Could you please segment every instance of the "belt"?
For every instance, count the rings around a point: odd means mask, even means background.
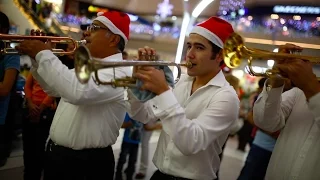
[[[167,180],[191,180],[191,179],[179,177],[177,177],[167,174],[160,172],[162,171],[157,170],[157,172],[155,172],[161,174],[161,177]]]
[[[48,142],[46,150],[49,151],[57,151],[69,153],[89,153],[93,152],[94,154],[94,152],[110,150],[112,151],[112,147],[110,146],[108,146],[104,148],[90,148],[79,150],[74,150],[74,149],[62,146],[59,145],[54,142],[50,139]]]

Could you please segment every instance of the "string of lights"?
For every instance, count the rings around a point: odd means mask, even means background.
[[[226,15],[228,13],[235,12],[239,10],[245,10],[244,9],[245,0],[220,0],[220,4],[218,14],[221,15]],[[241,12],[243,11],[239,11]]]

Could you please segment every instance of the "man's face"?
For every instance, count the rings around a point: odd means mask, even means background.
[[[207,39],[202,36],[195,34],[191,33],[193,34],[190,34],[189,39],[187,42],[187,51],[186,60],[191,62],[194,66],[192,68],[188,68],[187,72],[189,76],[204,76],[210,73],[212,73],[214,68],[219,67],[219,64],[221,60],[216,59],[212,59],[213,54],[212,49],[212,47],[210,43]]]
[[[87,44],[86,45],[90,52],[93,57],[100,58],[104,58],[102,53],[101,55],[101,51],[102,52],[108,51],[109,48],[108,47],[110,46],[111,38],[114,34],[104,25],[101,22],[97,21],[93,21],[93,23],[85,34],[86,35],[85,39],[87,42]]]

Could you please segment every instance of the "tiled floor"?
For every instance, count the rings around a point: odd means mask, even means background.
[[[246,157],[246,153],[243,153],[236,150],[237,141],[236,138],[229,138],[226,147],[223,160],[221,165],[220,176],[220,180],[236,180],[239,173],[243,165],[244,161]],[[7,163],[4,167],[0,168],[0,180],[22,180],[23,168],[23,162],[22,155],[23,153],[22,149],[21,140],[16,142],[15,143],[15,149],[12,153],[10,158],[9,158]],[[156,147],[157,140],[159,136],[159,132],[154,132],[150,140],[150,161],[146,179],[150,179],[151,176],[156,169],[151,160]],[[123,131],[121,129],[120,134],[117,142],[113,147],[114,152],[116,161],[117,161],[120,149],[122,139],[123,135]],[[139,163],[138,161],[137,167],[139,167]]]

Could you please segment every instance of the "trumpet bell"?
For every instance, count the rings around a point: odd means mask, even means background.
[[[313,64],[320,64],[320,58],[318,57],[304,56],[295,54],[283,53],[279,53],[271,52],[259,49],[255,49],[249,48],[244,45],[244,41],[242,37],[236,33],[231,34],[228,38],[224,44],[223,52],[223,56],[225,64],[230,68],[234,68],[239,67],[243,59],[247,60],[247,69],[250,75],[255,76],[270,77],[275,75],[277,76],[281,76],[281,73],[276,69],[269,69],[265,72],[261,73],[253,70],[252,62],[256,60],[267,60],[272,59],[278,61],[289,59],[301,59],[305,61],[308,61]]]
[[[230,68],[235,68],[239,66],[240,66],[243,52],[241,51],[244,46],[244,42],[241,36],[235,33],[234,33],[226,40],[223,51],[223,55],[225,64]]]
[[[91,56],[89,51],[86,46],[79,46],[75,51],[74,55],[75,61],[75,70],[77,78],[80,82],[80,83],[84,84],[88,82],[91,76],[92,68],[91,60]]]

